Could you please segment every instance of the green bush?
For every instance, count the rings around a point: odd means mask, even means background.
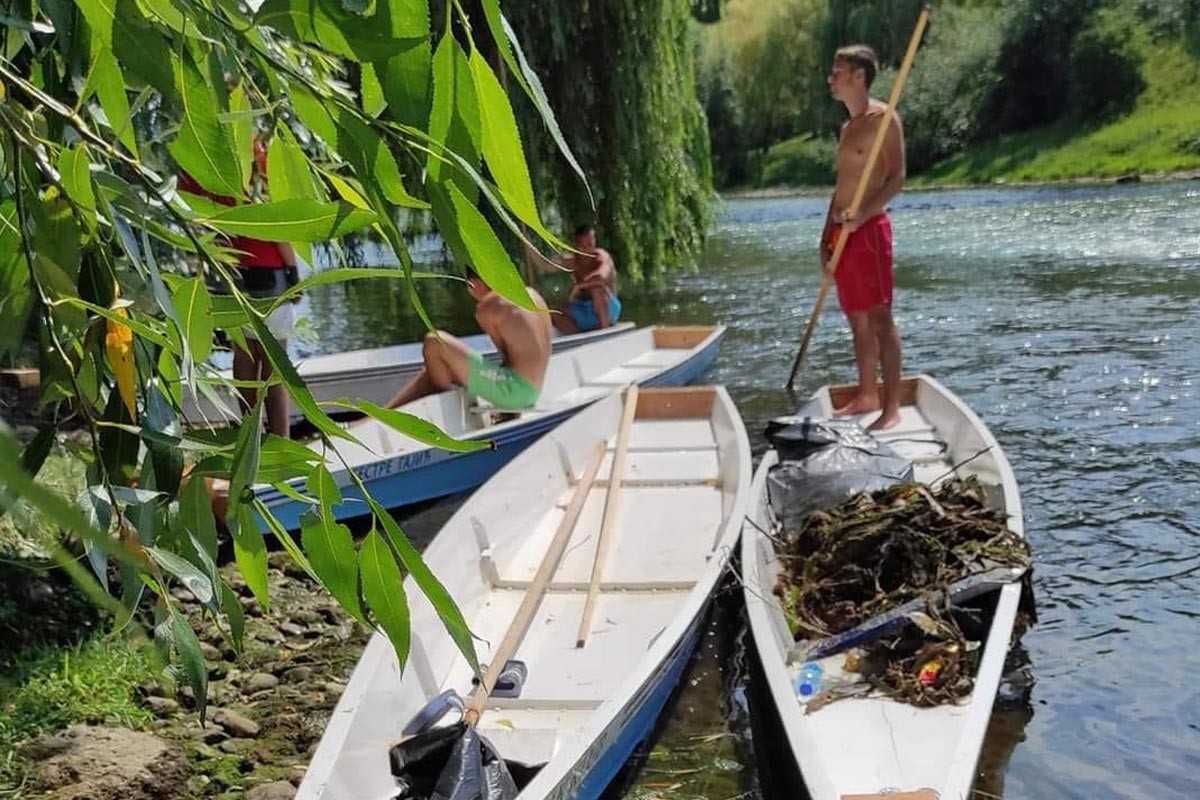
[[[909,173],[917,173],[946,157],[960,151],[985,133],[981,126],[984,106],[1000,81],[995,68],[1001,50],[1008,12],[1001,8],[945,6],[938,11],[937,25],[931,27],[928,39],[914,64],[900,107],[904,125]],[[888,69],[880,74],[873,92],[877,97],[886,98],[893,84],[896,71]]]
[[[1072,109],[1084,120],[1118,115],[1132,109],[1146,84],[1142,71],[1143,59],[1141,46],[1145,33],[1132,15],[1113,10],[1105,10],[1096,15],[1077,36],[1071,49],[1069,76]]]
[[[836,144],[831,140],[808,134],[781,142],[770,148],[763,160],[759,186],[776,186],[832,185],[835,178],[834,149]]]

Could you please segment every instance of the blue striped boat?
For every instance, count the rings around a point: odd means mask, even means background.
[[[636,329],[551,356],[540,399],[534,409],[513,413],[479,404],[460,388],[423,398],[400,409],[433,422],[454,437],[493,441],[495,449],[456,454],[424,445],[371,420],[354,427],[354,434],[363,444],[336,442],[337,451],[325,457],[342,491],[344,502],[334,509],[339,520],[364,514],[369,510],[342,461],[353,469],[377,503],[391,509],[475,488],[544,434],[600,398],[634,382],[640,386],[682,386],[696,381],[711,366],[726,328],[719,326],[659,326]],[[298,529],[301,516],[312,506],[269,485],[256,488],[257,495],[287,530]],[[294,481],[292,488],[304,495],[303,481]]]
[[[318,402],[330,402],[349,397],[384,405],[418,374],[423,365],[423,343],[415,342],[376,348],[354,350],[303,358],[296,362],[296,369]],[[234,389],[224,386],[208,387],[215,398],[184,392],[184,420],[190,424],[240,420],[239,406]],[[620,322],[608,328],[566,335],[553,331],[551,343],[553,353],[565,352],[576,347],[602,341],[610,337],[631,331],[635,325],[630,322]],[[459,337],[470,347],[491,362],[500,359],[494,344],[486,334]],[[299,409],[293,407],[291,411],[293,423],[301,419]],[[223,377],[232,380],[232,370],[221,371]]]

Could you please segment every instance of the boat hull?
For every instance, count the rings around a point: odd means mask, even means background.
[[[759,761],[766,796],[810,797],[814,800],[836,800],[846,794],[872,794],[891,787],[909,791],[931,788],[944,800],[965,800],[969,794],[1012,633],[1021,589],[1013,582],[994,592],[990,628],[984,638],[973,693],[958,704],[919,708],[874,695],[841,699],[807,714],[796,698],[787,659],[793,640],[772,593],[779,564],[767,533],[774,524],[766,493],[766,475],[779,458],[772,449],[765,454],[755,475],[741,549],[752,665],[751,694],[757,747],[764,741],[769,752]],[[948,390],[926,375],[904,380],[900,427],[877,435],[914,463],[917,481],[933,483],[955,473],[979,479],[991,505],[1007,513],[1010,531],[1023,536],[1021,504],[1015,478],[1004,454],[982,421]],[[805,412],[825,417],[845,396],[847,389],[827,387],[819,391]],[[828,676],[842,673],[843,657],[835,655],[819,660]]]

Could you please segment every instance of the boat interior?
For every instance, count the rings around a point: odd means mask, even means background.
[[[679,625],[698,613],[734,544],[741,519],[730,519],[749,452],[739,444],[740,422],[726,394],[710,387],[641,390],[629,426],[619,481],[612,477],[624,409],[622,394],[615,392],[573,423],[554,429],[468,500],[425,551],[425,560],[456,600],[476,641],[478,663],[487,666],[509,629],[554,540],[565,543],[561,558],[512,658],[523,663],[528,673],[514,697],[493,692],[477,725],[506,759],[537,765],[596,738],[597,710],[643,672],[647,681],[659,664],[648,662],[656,643],[681,637]],[[430,602],[413,586],[408,592],[413,634],[408,665],[398,683],[391,651],[385,657],[393,668],[375,670],[340,756],[336,771],[376,770],[387,761],[382,750],[422,708],[450,688],[466,699],[472,691],[474,672],[445,631]],[[595,570],[594,609],[584,622]],[[458,711],[449,711],[444,722],[458,720]],[[619,496],[613,512],[605,510]]]

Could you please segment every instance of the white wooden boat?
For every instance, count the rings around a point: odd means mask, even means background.
[[[367,400],[384,406],[422,369],[422,343],[416,342],[378,348],[362,349],[310,357],[296,361],[296,369],[318,402],[328,402],[346,398]],[[608,328],[563,336],[555,330],[552,335],[552,352],[562,352],[632,330],[634,322],[620,322]],[[185,392],[184,417],[189,424],[218,423],[226,421],[228,414],[212,399],[200,392],[195,400],[189,392]],[[497,361],[499,356],[491,339],[485,334],[460,337],[469,346],[490,361]],[[237,412],[238,408],[235,392],[223,385],[211,389],[231,411]],[[223,370],[220,375],[232,381],[232,370]],[[299,410],[292,407],[293,419],[299,418]]]
[[[794,641],[772,591],[779,568],[773,545],[765,532],[772,531],[776,521],[766,491],[767,474],[779,460],[774,450],[767,452],[757,469],[742,547],[745,599],[753,644],[752,715],[756,729],[755,748],[775,749],[758,757],[766,784],[785,788],[802,782],[812,800],[838,800],[848,795],[875,795],[885,790],[915,791],[929,789],[937,793],[919,795],[942,800],[969,799],[976,767],[1014,625],[1021,589],[1017,582],[991,593],[996,603],[993,620],[984,647],[972,695],[959,704],[921,709],[877,696],[843,698],[806,714],[796,695],[787,653]],[[874,435],[914,463],[916,481],[929,483],[955,470],[959,477],[975,476],[984,487],[991,505],[1006,512],[1010,529],[1023,536],[1022,508],[1014,475],[998,444],[980,419],[950,391],[928,376],[904,379],[900,425]],[[823,387],[803,413],[826,417],[852,396],[853,387]],[[820,660],[828,681],[841,677],[844,654]],[[859,418],[865,428],[875,413]]]
[[[529,672],[519,697],[488,699],[477,726],[506,759],[545,765],[521,794],[523,798],[597,798],[638,744],[647,738],[697,642],[705,608],[736,546],[750,493],[750,454],[747,436],[735,406],[723,388],[640,389],[627,437],[617,435],[625,412],[621,393],[611,393],[537,442],[480,488],[451,518],[424,552],[424,559],[457,602],[477,640],[477,658],[484,665],[511,655],[502,645],[530,585],[549,575],[549,582],[512,657],[525,663]],[[386,800],[396,793],[388,757],[389,746],[428,702],[450,688],[467,698],[473,673],[411,578],[404,581],[411,612],[412,646],[408,665],[401,671],[390,643],[378,632],[370,641],[330,721],[296,797],[302,800]],[[584,608],[594,575],[599,589],[584,647],[576,646]],[[620,492],[617,512],[605,520],[610,492]],[[539,567],[556,541],[562,557]],[[611,481],[614,460],[621,464],[620,481]],[[447,725],[460,717],[452,711],[440,722]]]
[[[454,437],[493,441],[495,448],[467,453],[454,453],[434,448],[405,436],[373,420],[364,421],[352,430],[362,444],[335,441],[336,452],[325,452],[319,442],[311,446],[322,451],[346,501],[335,508],[339,519],[363,514],[369,510],[345,465],[356,473],[375,499],[389,509],[475,488],[540,436],[598,399],[633,383],[643,386],[680,386],[696,381],[712,363],[725,329],[720,326],[660,326],[635,329],[551,356],[540,397],[534,408],[516,412],[482,404],[458,388],[422,398],[399,409],[430,421]],[[261,486],[255,491],[287,529],[295,529],[310,505],[271,486]],[[291,484],[297,492],[306,492],[303,479]]]

